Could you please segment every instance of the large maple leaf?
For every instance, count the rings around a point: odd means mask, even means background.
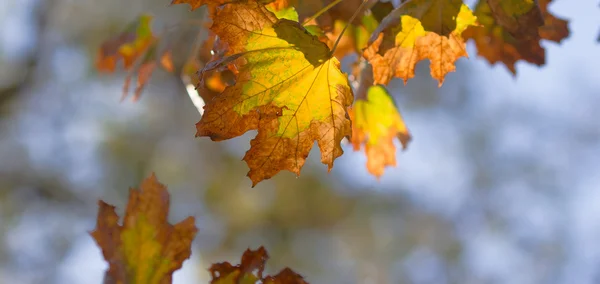
[[[349,111],[352,122],[352,135],[351,140],[355,151],[360,150],[362,144],[365,143],[365,151],[367,158],[367,168],[369,172],[379,178],[384,172],[385,166],[396,166],[396,149],[393,143],[395,137],[402,143],[403,148],[406,148],[411,137],[406,126],[391,97],[385,88],[380,85],[368,87],[365,99],[357,99],[351,110]]]
[[[461,34],[468,26],[476,24],[476,18],[462,0],[408,0],[382,20],[380,25],[371,37],[369,46],[364,50],[363,56],[373,65],[375,84],[387,84],[394,77],[402,78],[404,82],[413,77],[416,63],[425,59],[430,59],[431,76],[438,80],[440,87],[447,73],[455,70],[454,62],[459,58],[467,55],[466,46]]]
[[[543,25],[538,27],[534,25],[535,34],[517,36],[503,25],[499,24],[494,13],[489,5],[486,1],[482,0],[478,4],[475,9],[475,13],[481,26],[468,28],[463,35],[466,39],[471,39],[475,42],[479,55],[485,58],[492,64],[498,62],[502,62],[508,68],[511,73],[516,74],[515,65],[517,61],[522,60],[541,66],[545,63],[545,51],[538,41],[545,39],[560,43],[569,33],[567,21],[557,18],[548,12],[547,7],[550,0],[539,0],[539,8],[543,21]]]
[[[115,211],[115,207],[100,201],[96,229],[90,233],[102,250],[105,259],[110,265],[105,277],[105,283],[147,283],[158,284],[171,283],[172,273],[181,267],[184,260],[190,257],[191,251],[191,244],[197,231],[193,217],[189,217],[174,226],[166,222],[169,209],[169,195],[165,186],[159,183],[154,174],[143,182],[139,190],[130,188],[129,199],[124,218],[123,225],[118,224],[119,218]]]
[[[229,3],[219,8],[214,16],[211,29],[229,46],[227,57],[208,63],[202,72],[234,65],[238,72],[235,85],[227,87],[224,91],[206,104],[204,116],[197,124],[197,136],[208,136],[215,141],[233,138],[253,129],[258,129],[257,135],[251,142],[251,146],[244,158],[250,169],[248,174],[254,185],[284,169],[294,172],[298,175],[315,141],[321,150],[321,161],[331,169],[335,159],[343,153],[340,143],[343,138],[351,133],[350,121],[347,114],[347,108],[352,103],[353,97],[346,75],[340,71],[339,61],[333,57],[327,45],[306,31],[299,23],[285,19],[279,19],[258,2]]]

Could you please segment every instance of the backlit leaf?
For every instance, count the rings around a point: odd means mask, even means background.
[[[234,266],[227,262],[213,264],[209,269],[212,278],[210,284],[253,284],[257,283],[272,284],[307,284],[300,275],[288,268],[283,269],[281,272],[274,276],[263,276],[266,261],[269,257],[263,246],[257,250],[253,251],[249,249],[245,251],[242,257],[241,264]]]
[[[115,211],[115,207],[100,201],[96,229],[90,233],[102,250],[103,256],[109,264],[109,268],[105,276],[105,283],[143,283],[156,284],[171,283],[172,273],[181,267],[183,262],[191,255],[191,244],[197,231],[193,217],[189,217],[175,225],[171,225],[167,221],[169,206],[169,194],[165,186],[159,183],[153,174],[142,183],[140,189],[130,189],[128,202],[122,226],[119,222],[119,218]]]
[[[402,144],[403,148],[406,148],[411,138],[408,130],[390,95],[384,87],[379,85],[369,87],[366,95],[366,99],[357,99],[349,113],[352,121],[352,135],[351,140],[355,151],[360,150],[361,145],[365,144],[365,151],[367,158],[367,168],[371,174],[380,177],[384,172],[386,166],[396,166],[396,150],[393,141],[396,137]]]
[[[481,26],[468,28],[463,35],[466,39],[471,39],[475,42],[479,55],[485,58],[492,64],[497,62],[501,62],[505,64],[512,74],[516,74],[515,63],[519,60],[523,60],[540,66],[545,63],[545,51],[540,44],[540,39],[544,39],[559,42],[569,35],[568,26],[566,21],[555,17],[547,11],[549,0],[540,0],[539,2],[542,15],[544,19],[544,25],[538,28],[539,32],[539,36],[530,36],[526,38],[516,38],[502,26],[497,23],[491,10],[486,1],[480,1],[475,10],[475,13]]]
[[[407,80],[413,77],[416,63],[429,58],[432,77],[438,80],[440,87],[446,74],[455,70],[454,62],[459,58],[467,55],[465,42],[461,35],[468,26],[476,24],[476,18],[462,0],[411,0],[406,2],[387,16],[373,34],[369,42],[369,46],[364,50],[363,55],[373,66],[375,84],[386,84],[394,77],[403,78],[405,85]]]
[[[343,153],[340,144],[342,138],[350,134],[351,128],[346,109],[351,104],[353,97],[347,78],[339,69],[339,61],[332,56],[328,47],[306,31],[299,23],[285,19],[279,19],[258,2],[226,4],[216,12],[211,29],[229,46],[227,57],[208,63],[202,72],[223,68],[233,64],[238,71],[235,85],[228,87],[206,105],[204,115],[198,124],[196,136],[207,136],[216,141],[237,137],[250,130],[257,129],[259,134],[251,141],[251,146],[244,158],[250,169],[248,174],[254,185],[284,169],[294,172],[298,175],[315,141],[321,150],[321,161],[331,169],[335,159]]]

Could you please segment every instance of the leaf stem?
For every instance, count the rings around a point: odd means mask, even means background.
[[[326,12],[334,6],[344,0],[335,0],[323,8],[313,15],[306,19],[305,20],[302,25],[304,26],[308,24],[311,21]]]
[[[348,27],[354,20],[362,10],[365,5],[370,0],[363,0],[359,7],[357,9],[352,16],[348,21],[340,34],[337,38],[330,52],[330,56],[334,56],[333,55],[343,35],[347,29]]]
[[[359,65],[361,70],[359,74],[359,79],[358,77],[359,84],[356,93],[355,100],[367,100],[367,93],[369,88],[374,85],[374,80],[372,67],[370,63],[363,58],[361,58]]]

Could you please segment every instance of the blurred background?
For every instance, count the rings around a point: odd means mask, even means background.
[[[459,59],[456,73],[450,73],[441,89],[429,75],[428,62],[419,63],[417,77],[404,86],[398,79],[389,86],[414,138],[407,151],[398,153],[398,167],[387,169],[380,182],[366,172],[364,152],[353,152],[349,144],[329,175],[314,149],[299,178],[285,171],[251,189],[246,164],[241,160],[254,133],[225,142],[212,142],[207,138],[193,138],[199,114],[175,76],[157,70],[138,103],[120,100],[125,73],[97,74],[93,60],[102,41],[119,32],[140,13],[152,13],[156,29],[190,18],[203,18],[203,10],[190,12],[187,5],[168,6],[168,0],[93,1],[89,0],[2,0],[0,7],[0,283],[100,283],[107,265],[88,232],[94,229],[98,198],[115,205],[122,214],[130,187],[135,187],[153,171],[172,193],[170,221],[177,222],[189,215],[196,216],[199,229],[191,257],[175,275],[174,283],[207,283],[207,269],[212,262],[227,261],[237,264],[244,250],[264,245],[271,256],[266,271],[273,274],[287,265],[313,283],[579,283],[600,283],[600,72],[600,44],[595,41],[600,27],[600,11],[597,0],[572,1],[554,0],[549,11],[570,21],[571,36],[560,45],[543,41],[548,63],[541,68],[519,62],[515,78],[502,66],[489,66],[469,43],[470,59]]]

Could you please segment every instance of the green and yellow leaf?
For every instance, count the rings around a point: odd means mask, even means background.
[[[367,92],[366,99],[357,99],[349,113],[352,121],[352,134],[351,141],[355,151],[359,151],[364,143],[367,160],[367,168],[369,172],[379,178],[384,172],[385,166],[396,166],[396,148],[393,142],[394,138],[398,139],[404,148],[406,148],[411,138],[408,130],[400,114],[387,90],[382,85],[370,86]]]
[[[407,80],[414,77],[415,64],[424,59],[430,59],[431,76],[439,81],[439,86],[441,86],[447,73],[455,70],[454,62],[461,57],[467,57],[466,46],[461,34],[468,26],[476,25],[476,18],[462,0],[409,0],[396,9],[385,18],[374,33],[369,42],[369,46],[363,51],[363,56],[373,65],[375,84],[387,84],[394,77],[403,78],[405,85]]]
[[[351,128],[346,109],[352,103],[353,97],[346,75],[340,71],[339,61],[333,57],[327,45],[306,31],[299,23],[285,19],[279,19],[262,5],[253,1],[225,5],[216,12],[211,29],[229,46],[227,57],[209,63],[202,72],[218,69],[233,64],[238,71],[235,85],[228,87],[206,105],[204,115],[198,123],[196,136],[207,136],[216,141],[237,137],[250,130],[258,129],[257,135],[251,142],[251,146],[244,158],[250,169],[248,175],[254,184],[271,177],[283,169],[291,171],[298,175],[315,141],[321,150],[321,161],[331,169],[335,159],[343,153],[340,144],[342,138],[350,134]]]
[[[192,216],[173,226],[167,222],[169,207],[169,194],[165,186],[159,183],[154,174],[142,182],[140,189],[130,189],[129,199],[122,225],[119,224],[119,217],[115,211],[115,207],[100,201],[96,229],[90,233],[102,250],[103,256],[110,266],[104,279],[111,283],[141,283],[158,284],[171,283],[172,273],[181,267],[183,262],[191,255],[191,244],[197,231]]]

